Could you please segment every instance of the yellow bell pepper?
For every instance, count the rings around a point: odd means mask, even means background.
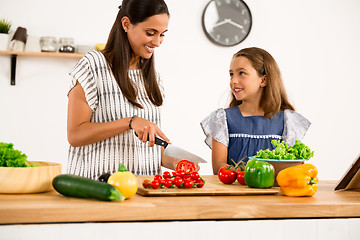
[[[317,176],[318,172],[315,166],[311,164],[303,164],[283,169],[279,172],[276,179],[282,193],[287,196],[312,196],[316,193],[318,186],[317,187],[318,180]]]

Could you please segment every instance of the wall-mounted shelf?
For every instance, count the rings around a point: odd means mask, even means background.
[[[11,74],[10,83],[11,85],[15,85],[16,65],[17,56],[23,56],[42,57],[48,57],[67,58],[80,58],[84,56],[84,53],[70,53],[50,52],[29,52],[11,51],[0,51],[0,55],[7,55],[11,56]]]

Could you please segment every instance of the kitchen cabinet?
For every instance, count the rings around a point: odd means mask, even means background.
[[[7,55],[11,56],[11,73],[10,82],[11,86],[16,84],[15,78],[16,72],[16,66],[17,56],[21,56],[40,57],[47,57],[66,58],[80,58],[85,54],[81,53],[70,53],[50,52],[29,52],[9,51],[0,51],[0,55]]]

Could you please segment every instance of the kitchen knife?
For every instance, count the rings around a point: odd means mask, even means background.
[[[206,163],[207,161],[196,155],[183,149],[172,144],[169,144],[165,141],[157,137],[155,137],[155,144],[158,145],[165,147],[163,148],[165,149],[163,154],[168,156],[184,160],[188,160],[195,163]],[[136,132],[135,135],[137,136]]]
[[[163,154],[168,156],[180,159],[188,160],[195,163],[206,163],[207,161],[196,155],[183,149],[172,144],[169,144],[165,141],[159,138],[155,137],[155,144],[165,147],[163,148],[165,149]]]

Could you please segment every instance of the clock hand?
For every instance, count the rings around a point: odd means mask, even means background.
[[[214,28],[227,23],[229,22],[229,19],[225,19],[222,21],[217,23],[212,27]]]
[[[241,29],[245,28],[241,25],[236,23],[229,18],[227,18],[223,20],[224,21],[219,22],[212,27],[214,28],[220,26],[224,24],[229,23]]]
[[[228,23],[229,23],[241,29],[245,28],[241,25],[234,22],[230,19],[228,19]]]

